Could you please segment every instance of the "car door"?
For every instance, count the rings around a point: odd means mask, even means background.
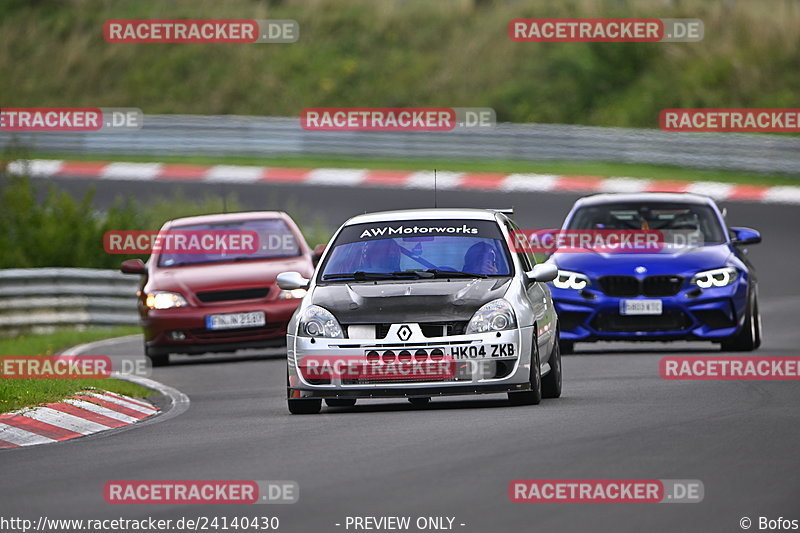
[[[546,283],[528,281],[526,277],[525,283],[528,299],[533,309],[537,328],[537,332],[540,351],[541,362],[546,362],[553,347],[556,337],[555,333],[557,321],[549,287]],[[517,251],[512,250],[517,256],[525,272],[531,271],[536,263],[534,255],[521,250]],[[513,235],[512,231],[520,231],[519,227],[512,221],[508,219],[507,224],[508,235]]]

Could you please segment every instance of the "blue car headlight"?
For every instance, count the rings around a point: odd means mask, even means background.
[[[580,290],[586,287],[590,284],[589,278],[585,275],[581,273],[565,270],[559,270],[558,276],[552,282],[555,287],[562,289]]]
[[[691,282],[701,288],[722,287],[732,284],[737,280],[739,274],[736,268],[730,267],[724,267],[700,272],[694,275]]]

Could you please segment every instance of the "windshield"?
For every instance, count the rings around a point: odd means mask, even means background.
[[[157,263],[159,267],[170,267],[236,261],[270,259],[299,256],[301,252],[299,244],[294,234],[282,219],[257,219],[255,220],[243,220],[220,223],[201,224],[172,227],[168,232],[254,232],[257,236],[257,247],[256,251],[248,250],[235,250],[215,249],[207,253],[161,253]]]
[[[354,225],[344,228],[334,242],[330,253],[321,269],[320,280],[417,279],[436,277],[473,277],[508,276],[511,272],[509,258],[503,237],[496,223],[492,221],[468,220],[431,220],[427,221],[404,221]]]
[[[567,229],[582,230],[651,230],[674,231],[697,233],[701,238],[696,242],[702,242],[706,245],[725,243],[723,230],[715,213],[709,206],[700,204],[660,203],[611,203],[580,208],[571,219]]]

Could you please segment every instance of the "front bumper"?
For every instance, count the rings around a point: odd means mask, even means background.
[[[189,307],[160,310],[148,310],[142,321],[147,349],[154,355],[172,353],[197,354],[211,352],[227,352],[250,348],[258,348],[283,345],[289,320],[300,303],[300,298],[265,302],[207,305],[200,307]],[[267,319],[265,326],[233,329],[213,330],[206,329],[206,316],[214,314],[241,313],[263,310]]]
[[[291,335],[287,335],[288,398],[376,398],[421,397],[473,394],[498,393],[530,389],[530,358],[533,335],[531,326],[516,329],[500,332],[418,339],[411,339],[407,342],[387,341],[379,339],[313,339]],[[453,361],[460,368],[456,375],[442,379],[428,380],[417,378],[407,380],[389,379],[377,379],[361,380],[336,377],[329,379],[312,379],[301,370],[304,358],[317,357],[365,358],[368,352],[375,351],[381,353],[390,350],[397,354],[406,350],[412,354],[420,350],[430,352],[439,349],[448,354],[454,347],[504,345],[514,345],[514,357],[503,356]]]
[[[748,293],[747,281],[741,278],[729,286],[703,289],[688,284],[673,296],[651,297],[640,296],[627,298],[607,296],[598,290],[585,289],[580,291],[552,288],[552,295],[559,320],[562,340],[588,342],[602,340],[638,341],[699,340],[720,341],[735,334],[743,322],[747,305]],[[663,315],[620,315],[620,302],[627,299],[661,299]]]

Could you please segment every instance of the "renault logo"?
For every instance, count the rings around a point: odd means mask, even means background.
[[[412,333],[412,332],[409,326],[406,325],[402,325],[398,330],[397,334],[401,341],[406,341],[411,337]]]

